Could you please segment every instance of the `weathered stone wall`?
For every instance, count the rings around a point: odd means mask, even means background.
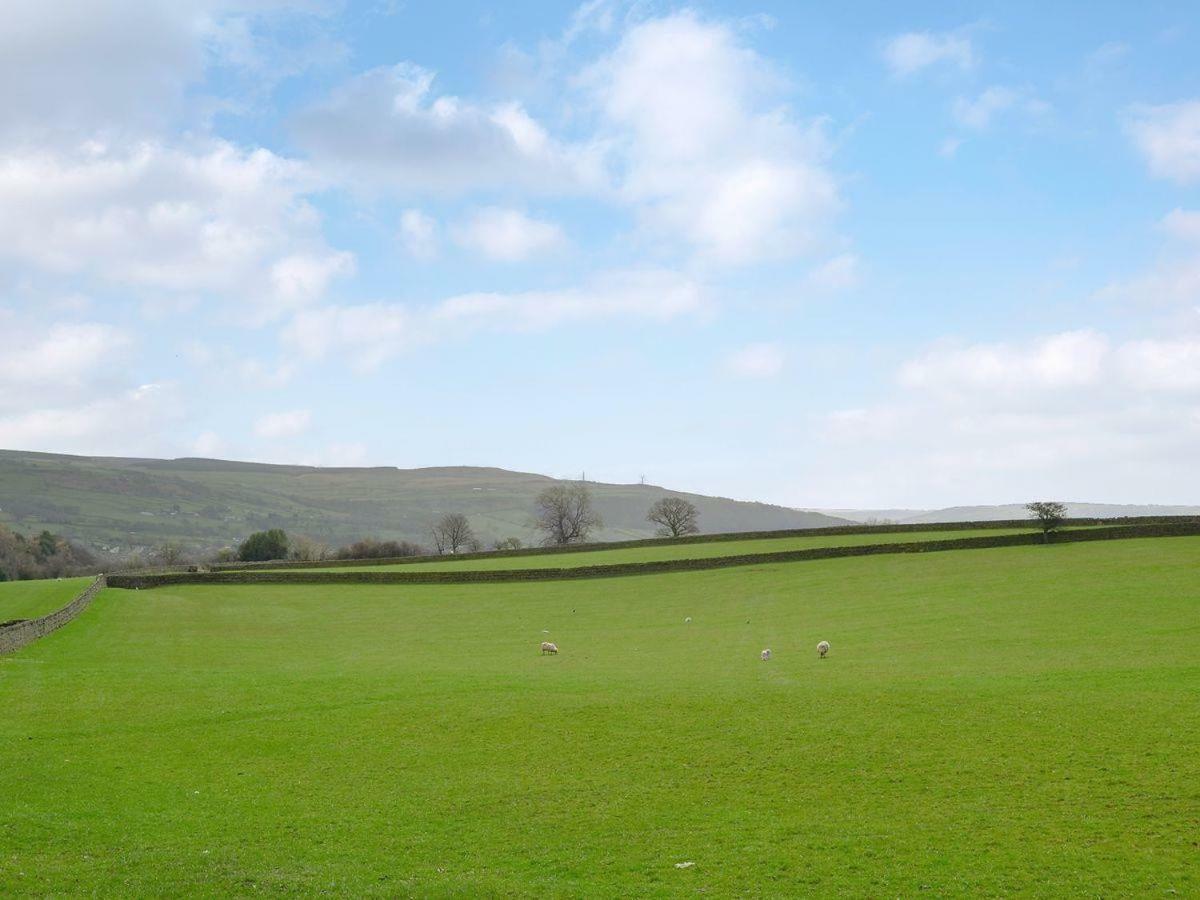
[[[89,606],[97,594],[106,587],[106,576],[100,575],[78,596],[64,607],[45,616],[0,628],[0,654],[16,651],[70,622]]]

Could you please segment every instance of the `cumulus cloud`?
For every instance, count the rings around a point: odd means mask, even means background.
[[[888,40],[883,49],[884,60],[894,75],[905,77],[939,63],[945,63],[961,69],[969,69],[975,62],[975,53],[971,42],[967,37],[954,33],[935,33],[926,31],[899,34]]]
[[[735,28],[686,11],[630,26],[614,51],[587,70],[581,80],[602,113],[608,138],[620,163],[619,195],[636,210],[645,228],[666,240],[684,239],[713,262],[742,263],[764,258],[796,256],[810,251],[827,229],[839,205],[836,180],[827,167],[830,150],[820,119],[802,121],[779,101],[784,82],[765,60],[744,44]]]
[[[75,0],[6,0],[0,32],[0,84],[5,85],[5,101],[0,106],[0,135],[18,141],[68,141],[100,132],[112,137],[154,133],[181,115],[187,91],[215,64],[239,70],[270,57],[270,65],[254,65],[256,80],[281,69],[297,69],[296,53],[273,49],[258,27],[277,15],[321,13],[321,4],[307,0],[110,0],[80,3]]]
[[[312,419],[311,413],[308,409],[277,412],[264,415],[257,419],[254,426],[254,432],[258,437],[270,440],[275,440],[294,437],[304,433],[309,429]]]
[[[30,405],[47,401],[56,402],[64,395],[76,395],[79,391],[89,389],[98,372],[110,358],[119,358],[133,344],[129,335],[110,325],[99,323],[61,323],[52,325],[44,331],[32,328],[18,329],[14,323],[5,323],[7,332],[4,351],[0,356],[0,410],[15,405]]]
[[[163,446],[158,437],[166,425],[179,417],[180,409],[174,385],[151,383],[70,405],[54,405],[39,403],[34,407],[8,413],[0,412],[0,446],[8,448],[28,448],[56,452],[112,454],[118,455],[139,452],[155,452]]]
[[[839,411],[825,418],[822,439],[851,493],[888,497],[890,501],[936,503],[938,498],[1068,496],[1084,499],[1112,499],[1100,493],[1111,483],[1146,497],[1177,497],[1181,485],[1195,484],[1192,461],[1200,447],[1200,334],[1121,341],[1092,330],[1046,335],[1021,342],[948,345],[932,349],[903,364],[897,372],[896,393],[876,405]],[[895,484],[911,485],[911,494],[897,497]],[[860,474],[848,474],[860,463]]]
[[[299,141],[321,165],[350,183],[386,186],[405,193],[460,193],[477,189],[518,188],[538,192],[571,191],[598,184],[600,171],[596,149],[558,142],[516,102],[484,106],[449,95],[436,95],[433,89],[435,73],[409,62],[371,70],[348,81],[320,103],[301,113],[293,124]]]
[[[258,304],[260,311],[276,312],[302,306],[318,298],[332,279],[353,270],[353,256],[331,250],[321,237],[317,215],[303,196],[313,186],[302,166],[262,149],[245,151],[218,140],[192,150],[152,143],[113,147],[91,142],[68,152],[33,151],[0,153],[0,264],[5,258],[53,273],[93,275],[113,284],[150,290],[231,296]]]
[[[583,288],[513,293],[474,293],[455,296],[430,306],[416,307],[392,303],[331,306],[296,314],[283,333],[284,346],[310,360],[342,355],[357,369],[366,372],[413,347],[460,337],[479,331],[535,331],[576,322],[617,318],[641,318],[660,322],[703,311],[708,303],[704,290],[695,281],[673,272],[653,270],[615,273],[602,277]]]
[[[777,343],[755,343],[739,349],[728,355],[725,360],[725,370],[737,376],[748,378],[768,378],[777,376],[783,371],[787,355]]]
[[[1190,100],[1176,103],[1156,106],[1138,106],[1129,111],[1125,123],[1125,129],[1143,156],[1153,175],[1187,185],[1200,181],[1200,100]]]
[[[558,249],[566,245],[566,239],[559,225],[532,218],[519,210],[494,207],[487,207],[476,211],[469,219],[455,226],[452,233],[456,242],[463,247],[481,254],[492,261],[517,262]]]

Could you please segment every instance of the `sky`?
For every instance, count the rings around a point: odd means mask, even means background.
[[[605,481],[636,482],[803,507],[927,507],[1046,499],[1200,504],[1200,10],[1194,2],[696,2],[388,2],[384,0],[4,0],[0,27],[0,448],[120,456],[199,456],[319,465],[482,465]]]

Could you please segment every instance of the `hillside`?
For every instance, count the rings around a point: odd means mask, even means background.
[[[49,528],[102,552],[119,553],[176,540],[200,551],[231,545],[255,530],[274,526],[339,545],[367,536],[427,543],[427,525],[447,511],[467,513],[478,536],[485,542],[508,535],[533,540],[530,520],[536,493],[557,481],[549,477],[492,468],[458,467],[412,469],[381,468],[324,468],[193,459],[166,460],[72,456],[0,450],[0,522],[26,532]],[[848,524],[840,518],[777,506],[679,493],[658,486],[588,483],[606,526],[596,535],[601,541],[645,537],[654,533],[644,514],[653,501],[668,495],[688,497],[699,508],[701,529],[708,532],[736,532]]]

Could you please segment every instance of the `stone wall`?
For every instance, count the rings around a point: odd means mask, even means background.
[[[0,654],[16,651],[70,622],[89,606],[97,594],[106,587],[106,576],[100,575],[78,596],[64,607],[43,617],[0,627]]]

